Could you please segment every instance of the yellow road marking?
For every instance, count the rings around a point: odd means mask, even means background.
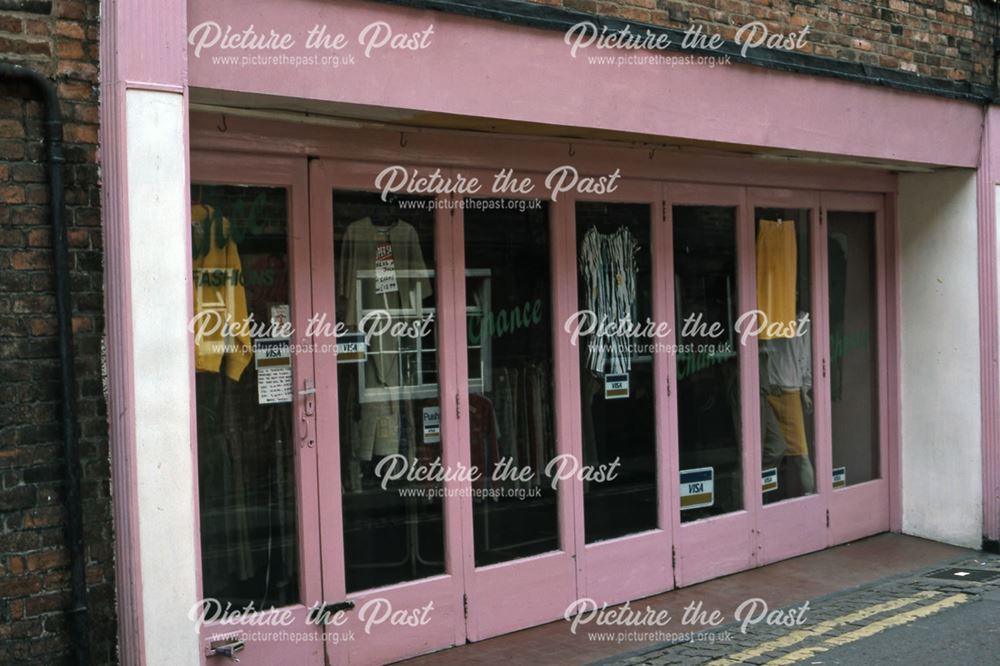
[[[936,596],[938,593],[934,591],[925,591],[915,595],[896,599],[867,607],[851,613],[821,622],[808,629],[795,630],[783,636],[731,655],[710,662],[707,666],[734,666],[744,663],[747,659],[764,655],[772,651],[789,647],[814,637],[820,636],[840,626],[854,622],[860,621],[872,616],[896,609]]]
[[[829,638],[820,645],[801,649],[777,659],[768,662],[768,666],[789,666],[798,662],[812,657],[819,653],[872,636],[888,629],[906,624],[920,618],[927,617],[947,608],[954,607],[968,600],[969,595],[958,593],[929,605],[900,613],[847,633]]]

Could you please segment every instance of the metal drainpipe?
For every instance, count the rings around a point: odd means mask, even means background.
[[[90,661],[87,625],[87,596],[82,529],[82,509],[80,485],[80,467],[77,426],[76,391],[69,277],[67,236],[64,218],[64,159],[62,147],[62,119],[55,84],[38,72],[20,65],[0,63],[0,80],[28,82],[41,92],[44,100],[50,198],[50,213],[54,262],[57,317],[58,321],[61,393],[61,421],[63,437],[66,488],[64,501],[67,509],[67,539],[71,565],[71,607],[66,610],[76,665],[86,666]]]

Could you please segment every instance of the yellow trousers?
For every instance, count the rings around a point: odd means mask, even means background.
[[[786,455],[791,456],[809,456],[800,390],[793,390],[774,395],[768,394],[767,399],[776,416],[782,434],[787,444]]]

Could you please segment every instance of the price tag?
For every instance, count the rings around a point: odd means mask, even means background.
[[[375,251],[375,295],[397,292],[398,286],[393,251],[391,243],[388,239],[384,239],[377,244]]]

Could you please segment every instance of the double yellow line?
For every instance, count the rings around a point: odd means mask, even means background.
[[[745,663],[748,659],[762,656],[774,651],[786,649],[814,638],[822,636],[839,627],[865,620],[876,615],[892,611],[939,596],[939,592],[925,591],[917,594],[869,606],[845,615],[821,622],[808,629],[796,630],[778,638],[734,654],[709,662],[709,666],[733,666]],[[893,627],[900,626],[965,602],[970,597],[959,592],[930,604],[902,612],[866,625],[858,629],[829,638],[817,645],[802,648],[767,662],[769,666],[788,666],[839,646],[872,636]]]

